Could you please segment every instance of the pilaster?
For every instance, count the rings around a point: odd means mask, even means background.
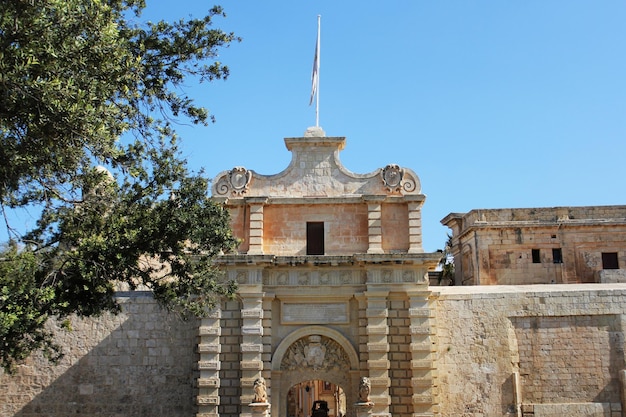
[[[254,402],[254,383],[256,379],[262,376],[263,364],[263,293],[257,290],[257,286],[253,286],[255,289],[249,289],[242,286],[239,293],[242,304],[241,318],[242,317],[241,359],[240,363],[241,375],[241,387],[242,391],[240,399],[243,406]],[[252,415],[251,411],[243,410],[242,415]]]
[[[412,397],[413,417],[430,417],[439,416],[439,401],[436,364],[436,351],[435,318],[429,302],[430,291],[426,290],[408,292],[412,361],[411,359],[413,393]]]
[[[384,253],[382,246],[382,203],[385,197],[375,196],[367,196],[363,198],[367,202],[368,210],[368,240],[369,244],[367,253],[376,254],[380,254]]]
[[[423,199],[416,201],[408,201],[408,214],[409,226],[408,230],[409,236],[409,246],[408,253],[423,253],[422,236],[422,227],[421,208],[424,202]]]
[[[201,319],[199,330],[199,343],[197,349],[199,353],[199,360],[198,364],[199,372],[199,377],[197,381],[198,393],[197,400],[198,410],[197,417],[218,417],[220,378],[219,374],[220,368],[220,361],[221,345],[220,341],[221,329],[221,310],[217,306],[208,316]]]
[[[390,416],[389,406],[390,404],[390,397],[389,388],[391,384],[389,376],[390,362],[388,357],[390,348],[388,341],[389,330],[387,302],[389,291],[368,291],[364,293],[366,298],[367,340],[368,359],[367,364],[371,386],[370,398],[373,405],[371,412],[372,417],[386,417]]]
[[[260,198],[250,198],[246,199],[250,211],[249,218],[249,242],[248,255],[256,255],[263,254],[263,226],[264,220],[263,211],[266,198]]]

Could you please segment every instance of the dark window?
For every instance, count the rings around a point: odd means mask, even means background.
[[[539,263],[541,262],[540,255],[540,249],[532,249],[532,262],[535,263]]]
[[[564,263],[563,262],[562,253],[561,248],[553,248],[552,251],[553,259],[553,263],[558,264]]]
[[[602,259],[603,269],[619,269],[618,260],[618,254],[614,252],[610,253],[602,253]]]
[[[324,255],[324,222],[307,222],[307,255]]]

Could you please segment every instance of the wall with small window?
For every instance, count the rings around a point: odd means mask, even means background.
[[[264,253],[282,256],[288,256],[314,254],[319,255],[348,255],[367,252],[369,243],[368,239],[367,204],[286,204],[282,205],[271,204],[264,207],[264,216],[263,243]]]
[[[616,252],[603,252],[601,256],[602,256],[602,269],[606,270],[609,269],[619,269],[618,253]]]

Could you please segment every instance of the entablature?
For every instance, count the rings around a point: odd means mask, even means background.
[[[424,265],[432,268],[436,267],[441,257],[441,253],[437,252],[429,253],[403,253],[370,254],[366,253],[349,255],[313,255],[279,256],[268,254],[257,255],[237,254],[227,254],[219,256],[215,259],[215,263],[222,266],[311,266],[327,266],[331,267],[342,266],[379,265]]]
[[[313,205],[320,204],[332,204],[336,205],[343,204],[360,204],[374,201],[389,204],[400,204],[409,202],[414,203],[423,203],[427,197],[424,194],[418,195],[406,195],[402,196],[392,195],[349,195],[338,197],[323,197],[315,196],[293,197],[273,197],[263,196],[236,198],[222,197],[213,197],[213,201],[222,204],[233,206],[252,204],[275,205],[294,205],[309,204]]]

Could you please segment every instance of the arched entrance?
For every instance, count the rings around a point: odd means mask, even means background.
[[[289,389],[285,406],[285,413],[280,414],[289,417],[340,417],[345,416],[347,407],[345,393],[343,388],[328,381],[318,380],[310,380],[296,384]]]
[[[297,330],[286,336],[276,349],[272,358],[272,417],[285,416],[289,411],[287,407],[290,402],[297,401],[299,408],[295,410],[297,417],[306,417],[312,414],[308,407],[314,400],[329,401],[323,399],[325,388],[329,395],[333,395],[333,390],[339,388],[342,396],[342,400],[346,406],[345,410],[333,410],[336,417],[339,411],[348,416],[353,415],[350,405],[355,402],[359,376],[358,357],[355,350],[347,338],[335,330],[322,326],[309,326]],[[306,393],[307,383],[310,395],[301,395],[303,387]],[[299,399],[307,398],[304,402]],[[297,393],[300,398],[295,398]]]

